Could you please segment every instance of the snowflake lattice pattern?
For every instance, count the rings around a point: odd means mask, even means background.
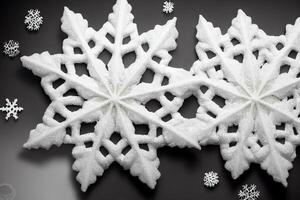
[[[259,195],[260,197],[260,192],[256,190],[256,185],[253,185],[253,184],[249,186],[246,184],[244,185],[243,185],[241,190],[239,191],[238,195],[240,200],[254,200],[258,199]]]
[[[193,119],[194,123],[198,123],[199,127],[193,127],[192,131],[199,132],[202,144],[219,143],[222,155],[226,162],[225,166],[232,174],[233,178],[237,178],[250,167],[250,163],[258,163],[276,180],[287,186],[288,170],[292,168],[292,162],[296,155],[295,148],[300,142],[299,97],[299,86],[300,58],[299,54],[300,46],[300,19],[297,19],[294,25],[287,25],[286,34],[281,36],[268,36],[256,25],[252,24],[252,19],[239,10],[237,17],[233,19],[232,25],[224,36],[218,28],[213,27],[212,23],[208,22],[201,16],[197,28],[197,37],[199,41],[196,48],[199,60],[195,62],[191,70],[195,76],[202,79],[203,85],[194,92],[200,103],[197,113],[197,118]]]
[[[26,28],[31,31],[35,31],[39,30],[41,25],[42,25],[43,21],[43,17],[41,16],[40,15],[40,11],[37,9],[31,9],[27,11],[29,12],[28,13],[25,17],[24,23],[26,24]]]
[[[81,184],[83,192],[97,179],[114,160],[130,171],[133,176],[138,176],[141,181],[153,189],[160,174],[158,170],[159,161],[157,157],[156,149],[161,145],[199,147],[196,135],[189,135],[183,126],[178,126],[184,119],[178,111],[182,105],[186,97],[190,96],[188,82],[178,83],[182,80],[188,80],[193,76],[188,72],[182,69],[168,67],[171,56],[168,52],[176,47],[175,39],[178,35],[175,25],[176,19],[170,20],[164,26],[156,25],[154,29],[139,35],[131,13],[131,7],[126,0],[118,0],[106,22],[99,31],[89,28],[87,22],[81,15],[73,12],[66,7],[62,19],[62,29],[69,37],[63,41],[63,54],[50,55],[48,52],[21,57],[23,65],[42,78],[42,86],[52,101],[45,113],[42,123],[37,125],[36,129],[32,130],[28,141],[24,146],[28,148],[48,148],[53,145],[59,145],[66,143],[75,145],[72,153],[76,160],[73,165],[73,169],[78,171],[77,179]],[[125,63],[125,56],[132,54],[137,57],[130,63]],[[148,108],[148,103],[154,101],[159,105],[155,110]],[[172,94],[172,99],[166,98],[166,93]],[[141,126],[146,127],[144,132],[139,131]],[[87,130],[85,126],[93,127]],[[146,72],[152,76],[145,76]]]
[[[18,112],[20,112],[24,109],[23,108],[17,105],[17,101],[19,100],[15,99],[14,100],[12,103],[7,97],[6,99],[6,106],[0,108],[0,111],[5,112],[6,112],[6,116],[5,119],[7,120],[11,117],[15,118],[13,119],[18,119]]]

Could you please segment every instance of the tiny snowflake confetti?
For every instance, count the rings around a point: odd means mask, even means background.
[[[254,200],[258,199],[258,198],[260,194],[260,192],[256,190],[256,185],[253,184],[249,186],[246,184],[244,185],[243,185],[241,190],[240,190],[238,195],[241,200]]]
[[[215,187],[219,182],[219,178],[217,173],[212,171],[211,171],[207,173],[206,172],[203,179],[204,183],[205,186],[210,187]]]
[[[7,120],[11,117],[15,118],[13,119],[18,119],[18,115],[17,114],[23,110],[23,108],[17,105],[17,103],[18,99],[14,99],[14,100],[12,103],[7,97],[6,99],[6,106],[0,108],[0,111],[5,112],[6,112],[6,116],[5,119]]]
[[[43,21],[43,17],[41,16],[40,15],[40,11],[37,9],[30,9],[29,11],[28,9],[28,13],[25,17],[25,21],[23,22],[27,25],[26,28],[31,31],[35,31],[39,30],[41,25],[42,25]]]
[[[9,41],[4,43],[4,51],[3,49],[4,54],[8,55],[9,57],[13,57],[17,56],[20,52],[19,48],[20,48],[19,42],[13,40],[9,40]]]
[[[174,9],[174,3],[170,1],[165,1],[163,5],[163,12],[166,13],[172,13]]]

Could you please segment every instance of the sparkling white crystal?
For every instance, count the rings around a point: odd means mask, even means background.
[[[194,91],[200,104],[196,119],[191,119],[195,125],[189,130],[200,133],[201,145],[212,144],[219,144],[222,156],[226,161],[225,167],[231,172],[233,179],[238,177],[249,168],[251,163],[257,163],[272,176],[274,180],[287,186],[288,171],[293,167],[292,162],[296,156],[295,147],[300,144],[300,121],[299,117],[300,109],[299,98],[300,92],[299,88],[300,62],[300,19],[298,18],[294,25],[287,25],[285,35],[277,36],[269,36],[260,29],[252,21],[243,11],[239,10],[236,18],[232,20],[232,25],[226,34],[222,34],[220,29],[215,27],[201,16],[197,28],[197,37],[199,41],[196,47],[196,51],[199,58],[193,65],[191,70],[194,75],[202,79],[203,85]]]
[[[43,17],[40,15],[40,11],[37,9],[31,9],[27,11],[29,12],[28,13],[25,17],[24,23],[25,23],[27,29],[31,31],[35,31],[39,30],[41,25],[42,25],[43,21]]]
[[[5,119],[7,120],[11,117],[15,118],[13,119],[18,119],[18,112],[20,112],[24,109],[22,107],[18,106],[17,102],[18,100],[19,99],[14,99],[14,100],[12,103],[7,97],[6,100],[6,105],[0,108],[0,112],[1,111],[6,113],[6,115]]]
[[[259,198],[260,194],[260,192],[256,190],[256,185],[253,184],[249,186],[246,184],[244,185],[243,185],[241,190],[239,191],[238,195],[240,200],[255,200]]]
[[[10,41],[5,42],[3,48],[4,48],[3,52],[10,57],[14,57],[18,55],[20,52],[19,48],[20,48],[19,42],[12,40],[8,40]]]
[[[165,1],[163,4],[163,12],[169,14],[167,13],[172,13],[174,9],[174,3],[170,1]]]
[[[217,173],[212,171],[205,173],[203,180],[204,181],[204,185],[208,187],[215,187],[219,182],[219,178]]]
[[[138,176],[140,180],[152,188],[156,185],[156,181],[160,176],[158,169],[159,162],[156,151],[158,147],[165,145],[184,147],[199,147],[197,135],[186,134],[185,127],[177,127],[184,119],[178,111],[182,105],[185,98],[191,95],[189,91],[189,81],[179,85],[180,80],[190,80],[192,76],[188,71],[167,66],[172,57],[168,52],[176,47],[175,39],[179,36],[175,26],[176,19],[169,20],[164,26],[156,25],[154,29],[139,35],[131,13],[131,7],[126,0],[118,0],[103,27],[98,31],[88,27],[88,23],[80,14],[76,14],[65,7],[62,19],[62,29],[69,37],[63,41],[63,54],[51,55],[47,52],[30,56],[23,56],[21,60],[24,66],[42,78],[41,82],[45,91],[51,98],[52,102],[47,109],[43,118],[43,123],[37,125],[36,129],[31,131],[29,139],[23,147],[30,148],[49,148],[53,145],[59,146],[64,143],[75,145],[72,153],[76,160],[73,165],[73,169],[78,172],[77,179],[81,184],[81,188],[84,192],[104,171],[115,160],[134,176]],[[126,68],[123,59],[129,54],[136,54],[136,60]],[[148,110],[147,105],[149,101],[157,101],[162,106],[154,110]],[[106,64],[103,54],[107,50],[111,55],[110,59]],[[143,74],[151,72],[151,80],[143,81]],[[83,131],[86,124],[92,125],[93,129],[86,132]],[[142,125],[148,127],[145,133],[139,131]],[[167,99],[166,94],[172,95],[173,99]]]

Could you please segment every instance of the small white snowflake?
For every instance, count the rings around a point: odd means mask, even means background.
[[[254,200],[258,199],[258,198],[260,194],[260,192],[256,190],[256,185],[253,184],[249,186],[246,184],[244,185],[243,185],[241,190],[240,190],[238,195],[241,200]]]
[[[24,23],[27,25],[26,28],[31,31],[36,31],[40,29],[40,26],[43,22],[43,18],[44,17],[40,16],[40,11],[37,9],[31,9],[27,11],[29,12],[28,13],[25,17],[25,19]]]
[[[5,42],[3,48],[4,46],[4,51],[3,49],[4,54],[8,55],[9,57],[13,57],[17,56],[20,52],[19,48],[20,48],[19,42],[12,40],[8,40],[10,41]]]
[[[14,100],[12,103],[7,97],[6,99],[6,105],[5,107],[1,107],[0,110],[0,111],[5,112],[6,112],[6,116],[5,119],[7,120],[11,117],[15,118],[13,119],[18,119],[18,115],[17,114],[23,110],[23,108],[17,105],[17,103],[18,99],[14,99]]]
[[[174,3],[170,1],[165,1],[163,5],[163,12],[166,13],[172,13],[174,9]]]
[[[213,187],[219,183],[219,178],[217,173],[215,172],[211,171],[207,173],[205,173],[203,180],[204,181],[204,185],[208,187]]]

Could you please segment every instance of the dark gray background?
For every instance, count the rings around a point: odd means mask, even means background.
[[[71,154],[71,146],[54,147],[49,150],[25,150],[21,147],[28,137],[29,131],[39,123],[47,106],[50,102],[40,86],[40,79],[22,67],[18,57],[13,59],[0,54],[0,104],[4,105],[4,98],[18,98],[20,105],[25,108],[18,121],[11,120],[5,122],[3,113],[0,117],[0,182],[6,182],[12,184],[16,189],[17,195],[15,199],[20,200],[78,200],[82,199],[89,200],[99,199],[104,200],[132,200],[153,199],[157,200],[170,199],[199,199],[203,200],[218,199],[226,200],[238,199],[237,194],[243,184],[256,184],[261,192],[260,199],[269,200],[295,200],[300,198],[299,180],[300,176],[300,158],[296,158],[288,180],[289,186],[285,189],[281,184],[273,182],[272,178],[257,165],[252,164],[251,169],[246,172],[237,180],[232,179],[229,172],[224,169],[224,162],[220,156],[218,147],[203,147],[202,151],[197,151],[193,149],[163,148],[157,151],[161,162],[159,169],[162,173],[155,190],[151,190],[117,164],[113,164],[95,184],[90,187],[86,193],[80,192],[80,187],[75,178],[76,174],[70,169],[73,162]],[[269,34],[278,35],[284,32],[286,23],[293,23],[300,14],[300,0],[273,1],[265,0],[253,0],[249,1],[235,0],[220,1],[216,0],[173,0],[176,4],[175,12],[170,15],[163,15],[162,10],[163,0],[129,0],[133,7],[133,13],[140,33],[153,28],[155,24],[162,24],[174,16],[178,17],[177,26],[179,32],[178,47],[173,53],[171,66],[189,68],[196,58],[194,48],[197,42],[195,38],[198,15],[202,14],[225,32],[230,25],[239,8],[243,9],[253,20],[258,25]],[[26,55],[47,50],[51,53],[61,53],[61,45],[65,36],[60,30],[60,19],[65,5],[74,11],[82,13],[92,27],[99,29],[106,20],[108,15],[111,11],[114,0],[59,0],[45,1],[37,0],[11,1],[1,1],[0,12],[0,42],[2,43],[10,39],[18,40],[21,45],[21,54]],[[39,32],[33,33],[26,31],[23,21],[27,11],[30,7],[40,9],[45,22]],[[208,189],[203,186],[202,180],[204,172],[212,170],[218,172],[220,177],[220,184],[214,189]],[[182,110],[187,113],[194,111],[194,106],[191,104]]]

